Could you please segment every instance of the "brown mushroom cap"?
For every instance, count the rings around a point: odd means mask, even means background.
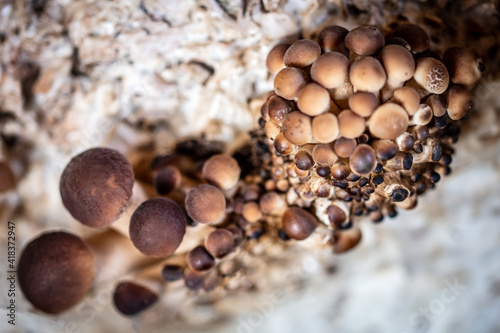
[[[171,282],[179,280],[183,278],[184,276],[184,268],[181,267],[177,265],[165,265],[162,270],[162,277],[163,277],[165,281]]]
[[[316,82],[320,84],[327,89],[331,89],[339,87],[346,81],[348,71],[349,61],[345,55],[337,52],[327,52],[329,53],[322,54],[313,64],[311,68],[311,78]]]
[[[306,75],[302,70],[297,68],[290,67],[281,69],[276,75],[274,82],[274,87],[276,94],[286,99],[291,100],[298,98],[301,91],[307,82]]]
[[[182,176],[180,171],[175,165],[169,165],[164,168],[158,171],[154,179],[154,184],[155,188],[160,195],[167,195],[172,191],[180,186]]]
[[[226,200],[223,193],[216,187],[208,184],[200,184],[193,188],[187,195],[185,199],[185,206],[188,214],[195,222],[206,224],[211,224],[219,222],[222,220],[225,214],[226,204]]]
[[[460,119],[469,113],[473,105],[473,101],[471,93],[467,89],[462,86],[458,85],[454,85],[447,91],[447,108],[448,116],[453,120],[458,120]]]
[[[327,144],[319,144],[314,147],[312,154],[313,160],[318,164],[324,166],[330,166],[334,164],[337,160],[337,156],[334,152],[331,146]]]
[[[275,140],[278,135],[280,134],[281,130],[281,126],[272,121],[267,121],[264,129],[267,137],[271,140]]]
[[[352,64],[350,68],[349,79],[356,91],[363,91],[372,92],[377,94],[380,89],[386,84],[387,76],[381,63],[376,59],[372,57],[364,57],[359,59],[358,59]]]
[[[400,87],[406,81],[412,78],[415,70],[415,62],[411,53],[404,47],[397,45],[386,45],[379,54],[379,59],[385,69],[388,79],[388,84],[393,87]]]
[[[378,99],[373,93],[367,92],[358,91],[349,97],[349,107],[353,112],[362,117],[369,117],[373,112],[378,105],[379,104]]]
[[[10,167],[7,163],[0,161],[0,193],[5,192],[9,190],[14,187],[15,181],[15,177]]]
[[[411,47],[412,52],[419,53],[425,51],[429,48],[430,42],[429,36],[427,34],[420,26],[413,24],[404,24],[395,29],[393,36],[401,38],[405,40]]]
[[[306,171],[312,168],[314,164],[314,161],[312,157],[307,150],[299,150],[295,156],[294,161],[298,169],[305,171]]]
[[[308,143],[312,140],[312,125],[310,117],[298,111],[294,111],[289,114],[288,115],[283,122],[282,127],[282,132],[284,136],[287,140],[293,144],[298,145],[302,145]]]
[[[323,29],[320,33],[318,39],[318,43],[322,49],[326,52],[336,51],[347,55],[348,51],[346,47],[344,42],[345,38],[349,31],[343,27],[334,25],[332,26],[328,26]]]
[[[223,190],[227,190],[233,188],[237,183],[240,177],[241,170],[239,166],[237,161],[232,157],[228,155],[222,154],[217,154],[210,157],[203,165],[202,170],[202,174],[205,179],[210,183],[218,187]]]
[[[350,110],[343,110],[338,116],[339,127],[341,136],[345,138],[356,138],[363,134],[365,130],[366,126],[365,119],[357,115]]]
[[[418,93],[413,89],[409,87],[402,87],[395,90],[393,96],[395,101],[403,107],[407,112],[411,116],[415,114],[418,110],[420,105],[420,97]]]
[[[290,207],[284,212],[282,219],[283,228],[285,232],[289,237],[297,240],[301,240],[305,239],[311,235],[316,228],[318,224],[317,219],[310,213],[301,208],[297,207]]]
[[[414,78],[417,83],[427,91],[434,94],[441,94],[445,92],[448,87],[449,83],[449,74],[444,64],[438,60],[430,57],[425,57],[418,60],[416,65],[416,69],[414,74]]]
[[[350,168],[346,165],[340,162],[338,162],[334,164],[331,169],[331,174],[333,178],[341,180],[342,179],[344,179],[348,177],[350,173]]]
[[[262,218],[262,213],[261,213],[259,205],[255,202],[253,201],[249,201],[244,204],[242,214],[245,219],[249,222],[254,223],[252,222],[256,222]]]
[[[215,258],[221,258],[233,251],[235,244],[235,240],[232,232],[224,229],[219,229],[214,231],[209,234],[205,241],[205,247],[208,252]]]
[[[433,112],[430,106],[429,106],[425,104],[421,104],[418,111],[413,115],[412,119],[412,123],[416,125],[426,125],[432,120],[433,116]]]
[[[274,141],[274,146],[277,152],[285,156],[290,154],[295,150],[296,146],[294,145],[286,139],[282,133],[279,133],[276,137]]]
[[[376,152],[377,158],[383,161],[391,159],[398,153],[398,147],[393,141],[389,140],[376,140],[373,144],[374,147]]]
[[[309,83],[304,87],[299,96],[297,103],[298,109],[305,114],[311,116],[315,116],[328,111],[331,102],[329,93],[326,89],[319,85],[315,83]]]
[[[442,94],[434,94],[430,96],[426,99],[426,104],[430,106],[432,110],[435,117],[441,117],[446,114],[447,110],[446,100],[444,95]]]
[[[312,136],[317,142],[322,143],[327,143],[331,142],[337,138],[339,134],[339,125],[337,117],[331,113],[324,113],[313,118],[312,123]]]
[[[278,211],[285,205],[285,201],[283,199],[278,193],[274,192],[267,192],[260,198],[259,203],[260,208],[263,214],[272,214]]]
[[[268,116],[270,120],[276,124],[281,125],[283,121],[286,117],[288,113],[290,113],[293,109],[288,101],[276,95],[274,95],[269,98],[267,102],[267,106]]]
[[[342,253],[347,251],[351,249],[357,245],[361,240],[362,236],[361,232],[359,228],[354,228],[347,230],[336,230],[334,233],[334,237],[335,241],[334,246],[334,253]]]
[[[274,74],[278,72],[280,70],[285,67],[284,60],[284,56],[286,52],[290,46],[290,44],[278,44],[273,47],[268,54],[266,61],[266,65],[269,72],[269,73]]]
[[[406,131],[409,123],[408,113],[400,106],[394,103],[385,103],[377,108],[369,120],[369,131],[374,137],[384,139],[395,139]]]
[[[114,304],[118,311],[125,315],[130,316],[134,315],[144,310],[153,304],[158,300],[158,295],[146,287],[130,281],[128,281],[119,283],[114,291],[113,298]]]
[[[347,220],[347,215],[345,211],[341,208],[335,204],[331,204],[333,205],[328,206],[326,210],[327,215],[332,228],[339,227],[341,227]]]
[[[352,171],[359,175],[366,175],[371,173],[375,168],[377,164],[376,154],[372,147],[366,144],[360,144],[356,146],[356,147],[350,157],[349,161],[350,167]]]
[[[80,237],[64,232],[51,232],[43,234],[29,243],[24,249],[18,265],[18,276],[21,289],[28,300],[37,308],[47,313],[55,314],[60,313],[74,306],[83,299],[91,287],[94,276],[94,258],[90,249]]]
[[[319,45],[315,42],[311,40],[306,39],[302,39],[295,42],[289,47],[284,56],[284,62],[287,67],[305,67],[310,65],[319,57],[321,53],[321,49]]]
[[[356,146],[356,140],[342,137],[335,141],[334,148],[335,152],[338,156],[342,158],[346,158],[350,156]]]
[[[85,225],[99,229],[103,229],[109,226],[120,216],[127,206],[132,195],[132,189],[134,181],[134,173],[132,167],[125,157],[117,151],[106,148],[93,148],[82,153],[73,158],[66,167],[62,175],[60,183],[60,191],[62,200],[65,206],[74,218]]]
[[[469,48],[461,47],[453,47],[446,50],[443,56],[443,61],[449,72],[452,83],[463,85],[469,90],[473,88],[476,84],[485,70],[484,64],[481,58],[478,57],[474,51]]]
[[[130,237],[135,247],[145,255],[155,257],[166,257],[174,253],[179,246],[184,236],[187,222],[184,214],[179,205],[172,200],[167,198],[153,198],[142,203],[133,214],[130,221],[129,230]]]
[[[190,268],[197,271],[203,271],[207,270],[211,268],[216,264],[214,259],[204,246],[197,246],[187,254],[187,261]]]
[[[373,26],[361,26],[352,30],[346,35],[345,40],[345,44],[348,49],[358,55],[365,56],[373,55],[379,51],[383,47],[385,43],[385,39],[383,35],[379,29]]]

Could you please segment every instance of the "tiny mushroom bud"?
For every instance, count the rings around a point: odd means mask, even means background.
[[[337,117],[331,113],[324,113],[313,118],[312,123],[312,136],[314,140],[320,143],[328,143],[334,141],[338,137],[339,133],[339,126]]]
[[[325,166],[330,166],[334,164],[337,160],[337,156],[334,152],[331,146],[327,144],[319,144],[315,146],[313,150],[312,155],[314,162],[320,165]]]
[[[166,195],[180,186],[181,182],[181,174],[179,170],[175,165],[169,165],[164,168],[158,171],[154,179],[154,185],[157,191],[161,195]]]
[[[119,284],[114,291],[113,298],[114,304],[118,311],[125,315],[130,316],[134,315],[144,310],[153,304],[158,300],[158,295],[147,287],[135,283],[126,281]]]
[[[311,40],[306,39],[302,39],[295,42],[291,45],[285,53],[284,58],[284,62],[287,67],[305,67],[310,65],[319,57],[321,53],[321,49],[319,45],[315,42]]]
[[[430,42],[429,36],[427,34],[420,26],[413,24],[404,24],[395,29],[393,36],[401,38],[407,42],[411,47],[411,51],[415,53],[419,53],[425,51],[429,48]]]
[[[286,117],[288,113],[292,112],[292,108],[289,102],[282,98],[276,95],[274,95],[269,98],[267,106],[268,116],[271,121],[278,125],[281,125],[283,121]]]
[[[253,223],[258,221],[262,218],[262,214],[259,206],[256,202],[252,201],[251,201],[244,204],[243,209],[242,215],[248,222]]]
[[[331,102],[329,93],[326,89],[319,85],[315,83],[308,83],[303,89],[299,96],[297,103],[298,109],[307,115],[311,116],[315,116],[323,113],[328,111]]]
[[[130,237],[135,247],[147,256],[158,257],[166,257],[174,253],[179,246],[184,236],[187,222],[184,214],[179,205],[172,200],[167,198],[154,198],[143,202],[136,210],[131,217],[129,229]]]
[[[266,61],[266,65],[268,70],[270,74],[275,74],[280,70],[285,67],[284,60],[284,56],[286,52],[290,46],[290,44],[278,44],[271,49],[267,57]]]
[[[334,148],[335,152],[338,156],[342,158],[346,158],[350,156],[356,146],[356,140],[342,137],[335,141]]]
[[[289,237],[297,240],[301,240],[305,239],[311,235],[316,228],[318,224],[317,220],[312,214],[301,208],[297,207],[290,207],[284,212],[282,219],[283,228],[285,232]]]
[[[364,57],[357,60],[351,65],[350,70],[349,77],[355,91],[362,91],[371,92],[377,95],[379,91],[386,83],[387,76],[380,62],[376,59],[372,57]]]
[[[349,61],[345,55],[337,52],[329,52],[320,56],[313,64],[311,68],[311,78],[316,82],[328,89],[338,88],[343,84],[347,78]]]
[[[449,74],[443,63],[431,57],[424,57],[417,61],[414,77],[415,82],[422,88],[418,91],[421,97],[424,97],[430,94],[442,94],[447,90],[449,83]]]
[[[352,171],[359,175],[366,175],[371,173],[375,168],[377,164],[376,154],[372,147],[366,144],[358,144],[349,159],[350,167]]]
[[[82,153],[72,159],[66,167],[61,177],[60,186],[61,197],[64,205],[75,219],[88,226],[100,229],[108,227],[122,214],[129,202],[132,195],[132,189],[134,181],[134,173],[132,167],[125,157],[115,150],[104,148],[93,148]]]
[[[194,270],[199,271],[203,271],[207,270],[211,268],[215,265],[215,260],[206,249],[204,246],[197,246],[192,250],[188,253],[187,258],[188,265]]]
[[[219,229],[214,231],[209,234],[205,241],[205,247],[208,252],[215,258],[221,258],[225,256],[233,250],[235,245],[235,240],[233,234],[229,231],[225,229]]]
[[[420,97],[418,93],[414,89],[407,87],[402,87],[395,90],[393,96],[393,100],[402,106],[407,112],[411,116],[415,114],[418,110],[420,106]]]
[[[90,289],[94,276],[94,258],[90,249],[80,237],[64,232],[51,232],[43,234],[29,243],[24,249],[19,262],[18,271],[19,283],[22,291],[28,300],[37,308],[47,313],[58,314],[72,307],[82,300]]]
[[[218,187],[223,190],[227,190],[233,188],[237,183],[240,177],[241,170],[239,166],[237,161],[232,157],[228,155],[222,154],[217,154],[210,157],[203,165],[202,170],[202,174],[205,179],[210,183]]]
[[[285,119],[282,126],[282,132],[284,136],[287,140],[293,144],[298,145],[302,145],[311,142],[312,138],[312,126],[310,117],[298,111],[294,111],[289,114]]]
[[[477,56],[474,51],[469,48],[461,47],[453,47],[447,50],[446,50],[443,56],[443,61],[449,72],[451,80],[453,83],[462,85],[470,91],[477,83],[485,69],[482,59]]]
[[[276,94],[286,99],[291,100],[298,98],[301,91],[306,84],[306,75],[301,69],[295,68],[284,68],[278,72],[274,80],[274,87]]]
[[[346,35],[345,42],[346,47],[351,51],[351,57],[353,53],[360,56],[367,56],[376,54],[385,44],[385,39],[383,35],[379,29],[373,26],[361,26],[352,30]]]
[[[349,110],[343,110],[338,116],[340,135],[345,138],[349,138],[353,139],[358,137],[365,132],[366,125],[365,120],[361,117]]]
[[[348,104],[349,102],[349,107],[353,112],[362,117],[368,117],[371,115],[378,105],[378,98],[373,93],[367,92],[358,91],[349,97]]]
[[[354,228],[346,230],[336,230],[334,233],[335,244],[333,245],[335,253],[342,253],[347,251],[351,249],[357,245],[361,240],[362,236],[361,232],[359,228]]]
[[[332,26],[328,26],[323,29],[320,33],[318,38],[318,42],[320,46],[325,52],[329,52],[336,51],[341,53],[347,56],[349,52],[344,42],[345,38],[349,31],[343,27],[334,25]]]
[[[223,193],[216,187],[208,184],[200,184],[193,188],[187,195],[185,199],[185,205],[187,213],[195,222],[206,224],[211,224],[220,222],[223,218],[225,214],[226,204],[226,200]]]
[[[384,47],[380,53],[379,58],[387,74],[387,82],[382,91],[382,100],[387,100],[392,96],[395,89],[402,87],[405,82],[412,78],[415,70],[415,62],[410,52],[406,49],[397,45],[389,45]]]
[[[447,112],[450,119],[454,120],[458,120],[468,114],[472,108],[473,104],[472,95],[467,89],[462,86],[458,85],[454,85],[450,87],[447,93]]]
[[[383,139],[396,139],[397,137],[405,132],[408,126],[409,120],[407,112],[400,106],[394,103],[385,103],[376,109],[369,121],[369,132],[375,137]]]

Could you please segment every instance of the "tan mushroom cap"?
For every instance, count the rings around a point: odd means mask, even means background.
[[[251,223],[256,222],[262,218],[262,214],[259,206],[256,202],[252,201],[251,201],[244,203],[242,215],[247,221]]]
[[[339,125],[337,117],[331,113],[324,113],[313,118],[312,123],[312,136],[314,140],[320,143],[328,143],[334,141],[338,137],[339,133]]]
[[[337,160],[337,156],[331,146],[332,145],[326,144],[319,144],[314,147],[314,148],[312,152],[312,157],[315,163],[316,163],[322,166],[330,166],[334,164]]]
[[[449,83],[449,74],[444,64],[438,60],[430,57],[418,59],[414,76],[415,81],[429,93],[437,94],[441,94],[445,92],[448,87]]]
[[[302,39],[295,42],[289,47],[284,56],[284,62],[287,67],[305,67],[310,65],[320,56],[321,52],[321,47],[315,42],[311,40],[306,39]]]
[[[301,91],[307,83],[306,78],[306,74],[300,69],[291,67],[289,68],[284,68],[277,73],[274,82],[274,87],[276,94],[286,99],[291,100],[298,98]]]
[[[394,100],[404,108],[410,116],[415,114],[418,110],[420,105],[420,97],[418,93],[413,89],[409,87],[402,87],[395,90],[393,96]]]
[[[228,155],[222,154],[217,154],[212,156],[203,164],[202,171],[202,176],[210,183],[218,187],[223,190],[227,190],[232,188],[236,185],[239,180],[241,170],[236,159]]]
[[[376,59],[372,57],[364,57],[359,59],[358,59],[352,64],[350,69],[349,78],[352,84],[356,91],[363,91],[372,92],[377,94],[381,88],[385,85],[387,78],[386,74],[383,67],[380,62]]]
[[[193,188],[187,195],[185,199],[185,205],[187,213],[195,222],[206,224],[211,224],[219,222],[222,220],[225,214],[226,202],[224,195],[221,190],[214,186],[206,184],[200,184]]]
[[[363,134],[366,128],[366,123],[364,118],[357,115],[350,110],[344,110],[339,114],[338,118],[340,133],[342,137],[347,138],[351,138],[353,139],[358,137]]]
[[[298,145],[302,145],[311,142],[312,138],[312,125],[311,118],[301,112],[297,111],[293,111],[286,117],[283,123],[282,128],[282,132],[284,136],[287,140],[293,144]]]
[[[472,108],[473,104],[472,94],[465,88],[459,85],[454,85],[447,91],[447,108],[448,116],[453,120],[458,120],[468,114]]]
[[[346,35],[345,42],[346,47],[352,52],[358,55],[365,56],[372,55],[376,53],[383,47],[385,43],[385,39],[383,35],[379,29],[373,26],[362,26],[356,28],[352,30]]]
[[[373,148],[366,144],[358,144],[354,150],[349,159],[349,166],[353,172],[359,175],[367,175],[371,173],[375,168],[377,164],[376,154]]]
[[[406,131],[409,123],[409,118],[407,113],[400,105],[393,103],[385,103],[377,108],[369,120],[369,131],[374,137],[382,139],[395,139]]]
[[[278,44],[271,49],[267,57],[266,61],[266,65],[269,72],[269,73],[274,74],[278,72],[280,70],[285,67],[284,60],[284,56],[286,52],[290,46],[290,44]]]
[[[320,33],[318,39],[318,43],[322,49],[326,52],[331,52],[333,51],[340,52],[345,55],[347,55],[349,51],[346,47],[344,42],[345,38],[349,31],[343,27],[335,25],[329,26],[324,28]]]
[[[350,156],[356,146],[356,140],[342,137],[335,141],[334,146],[335,153],[340,157],[342,158],[346,158]]]
[[[313,64],[311,68],[311,78],[316,82],[328,89],[336,88],[340,86],[345,82],[348,73],[349,61],[345,55],[337,52],[327,52],[329,53],[322,54]]]
[[[405,40],[411,47],[412,52],[419,53],[425,51],[429,48],[430,42],[429,36],[427,34],[420,26],[413,24],[404,24],[395,29],[393,36],[401,38]]]
[[[451,80],[453,83],[462,85],[468,89],[472,89],[476,84],[485,70],[484,64],[481,58],[478,57],[474,51],[469,48],[463,47],[453,47],[446,50],[443,56],[443,61],[449,72]]]
[[[416,125],[427,125],[432,120],[433,116],[433,112],[431,107],[425,104],[421,104],[418,111],[413,115],[412,119],[412,123]]]
[[[446,100],[444,94],[433,94],[427,98],[426,103],[427,104],[432,108],[434,116],[439,117],[440,117],[446,114],[447,110]]]
[[[307,115],[312,116],[312,117],[318,115],[327,111],[330,107],[330,94],[326,89],[319,85],[315,83],[308,83],[303,89],[299,96],[297,103],[298,109]]]
[[[297,147],[290,142],[284,137],[283,133],[279,133],[276,137],[274,141],[274,146],[277,152],[285,156],[291,154],[296,148]]]
[[[379,104],[378,99],[373,93],[367,92],[358,91],[349,97],[349,108],[355,113],[359,116],[364,117],[369,117],[373,112]]]
[[[277,124],[272,121],[267,121],[264,129],[267,137],[271,140],[275,140],[280,133],[281,131],[281,129],[280,125]]]
[[[379,54],[379,59],[385,69],[387,76],[387,84],[393,87],[401,87],[404,82],[412,78],[415,70],[415,62],[410,52],[402,46],[396,45],[386,45]]]

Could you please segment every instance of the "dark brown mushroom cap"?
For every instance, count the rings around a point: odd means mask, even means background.
[[[425,51],[429,48],[430,42],[429,36],[427,34],[420,26],[413,24],[404,24],[395,29],[393,36],[401,38],[407,42],[411,47],[411,51],[415,53],[419,53]]]
[[[373,26],[361,26],[352,30],[346,35],[345,40],[345,44],[348,49],[358,55],[365,56],[372,55],[376,53],[383,47],[385,43],[385,39],[383,35],[379,29]]]
[[[241,170],[237,161],[232,157],[228,155],[224,154],[217,154],[210,157],[203,165],[202,170],[202,174],[205,179],[210,183],[218,187],[223,190],[227,190],[233,188],[237,183],[239,181]]]
[[[352,171],[359,175],[366,175],[371,173],[375,168],[377,164],[376,154],[372,147],[366,144],[358,144],[350,157],[350,167]]]
[[[292,111],[286,118],[283,123],[282,128],[282,132],[284,136],[287,140],[293,144],[298,145],[302,145],[311,142],[312,138],[312,125],[311,118],[304,114],[299,111]]]
[[[266,65],[268,70],[271,74],[275,74],[276,73],[280,70],[285,67],[284,60],[284,56],[287,50],[290,46],[290,44],[278,44],[271,49],[267,57],[266,61]]]
[[[279,133],[276,137],[274,141],[274,146],[277,152],[285,156],[290,154],[294,151],[295,147],[292,143],[287,140],[282,133]]]
[[[125,157],[117,151],[106,148],[93,148],[82,153],[73,158],[66,167],[62,175],[60,183],[60,191],[62,200],[65,206],[74,218],[85,225],[99,229],[103,229],[109,226],[120,216],[127,206],[132,195],[132,189],[134,181],[134,173],[132,167]]]
[[[187,221],[183,212],[179,205],[172,200],[167,198],[154,198],[143,202],[136,210],[131,217],[129,229],[130,237],[135,247],[141,251],[144,255],[155,257],[166,257],[174,253],[179,246],[185,234]]]
[[[219,229],[214,231],[209,234],[205,241],[205,247],[208,252],[215,258],[221,258],[233,251],[235,244],[233,233],[227,230],[223,229]]]
[[[321,54],[321,49],[319,45],[315,42],[311,40],[306,39],[302,39],[295,42],[289,47],[285,53],[284,58],[284,64],[288,67],[305,67],[312,64]]]
[[[158,171],[154,179],[154,185],[157,192],[161,195],[167,195],[175,189],[179,187],[181,183],[181,173],[177,167],[173,165],[170,165]]]
[[[323,50],[327,52],[331,51],[335,51],[340,52],[344,54],[348,54],[348,51],[346,47],[344,42],[345,38],[349,31],[343,27],[335,25],[331,26],[326,26],[320,33],[318,39],[318,43]]]
[[[184,276],[184,268],[180,266],[176,265],[165,265],[162,270],[162,277],[163,277],[165,281],[171,282],[179,280],[183,278]]]
[[[450,78],[453,83],[463,85],[468,89],[472,89],[480,78],[482,73],[486,70],[482,59],[478,57],[474,51],[469,48],[461,47],[453,47],[446,50],[443,56],[443,61],[450,74]]]
[[[15,177],[10,167],[7,163],[3,162],[0,161],[0,193],[4,192],[14,187],[15,181]]]
[[[347,251],[353,248],[358,245],[361,240],[362,236],[361,232],[359,228],[353,228],[346,230],[336,230],[334,233],[334,239],[335,241],[333,247],[335,253],[342,253]]]
[[[188,253],[187,258],[188,265],[193,269],[197,271],[203,271],[207,270],[211,268],[216,264],[214,259],[204,246],[197,246],[192,250]]]
[[[18,267],[18,276],[21,289],[28,300],[37,308],[47,313],[55,314],[60,313],[74,306],[83,299],[91,287],[94,276],[94,258],[90,249],[80,237],[64,232],[51,232],[43,234],[29,243],[22,252]]]
[[[193,188],[187,195],[185,199],[185,205],[188,215],[195,221],[199,223],[210,224],[220,222],[224,216],[226,207],[226,200],[223,193],[216,187],[208,184],[200,184]]]
[[[276,124],[281,125],[283,121],[289,113],[293,110],[292,107],[288,101],[276,95],[274,95],[269,98],[267,102],[267,106],[268,116],[270,120]]]
[[[156,302],[159,296],[150,289],[136,283],[127,281],[128,282],[120,282],[115,289],[113,296],[114,304],[118,311],[125,315],[130,316],[134,315],[144,310]]]
[[[447,112],[450,119],[454,120],[458,120],[465,116],[472,110],[473,104],[473,98],[471,94],[467,89],[462,86],[458,85],[454,85],[450,87],[447,93]]]
[[[301,240],[305,239],[311,235],[317,227],[318,223],[316,218],[310,213],[301,208],[297,207],[290,207],[284,212],[282,219],[283,228],[285,232],[289,237],[297,240]]]
[[[326,208],[326,213],[328,217],[330,223],[333,228],[340,227],[346,222],[347,218],[346,212],[341,208],[338,206],[334,204],[333,204]]]
[[[446,114],[447,108],[445,96],[442,94],[434,94],[430,96],[426,99],[426,104],[430,106],[432,110],[435,117],[441,117]]]

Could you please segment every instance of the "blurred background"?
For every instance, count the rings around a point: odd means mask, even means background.
[[[388,1],[334,0],[204,0],[80,1],[58,0],[0,0],[0,161],[11,168],[16,183],[0,195],[0,332],[303,332],[500,332],[500,289],[500,124],[499,25],[498,1],[478,0]],[[17,258],[28,241],[44,230],[63,229],[85,236],[91,231],[76,222],[63,207],[59,193],[59,178],[70,157],[93,146],[111,146],[132,159],[143,148],[165,153],[179,139],[200,136],[229,143],[228,147],[243,142],[258,119],[262,95],[273,88],[265,64],[267,52],[281,41],[316,37],[323,27],[335,24],[351,29],[359,25],[375,25],[386,31],[396,22],[419,23],[431,36],[431,48],[441,54],[450,45],[471,47],[483,58],[487,71],[474,92],[475,110],[463,124],[452,165],[453,172],[422,197],[414,211],[401,211],[397,218],[376,225],[368,221],[362,222],[363,241],[354,251],[341,255],[299,244],[292,246],[276,260],[261,258],[248,273],[257,287],[215,299],[207,293],[187,293],[183,301],[170,308],[158,307],[131,319],[118,314],[111,301],[115,280],[95,287],[81,305],[58,316],[50,316],[33,309],[17,287],[17,318],[15,327],[7,324],[7,221],[15,221]]]

